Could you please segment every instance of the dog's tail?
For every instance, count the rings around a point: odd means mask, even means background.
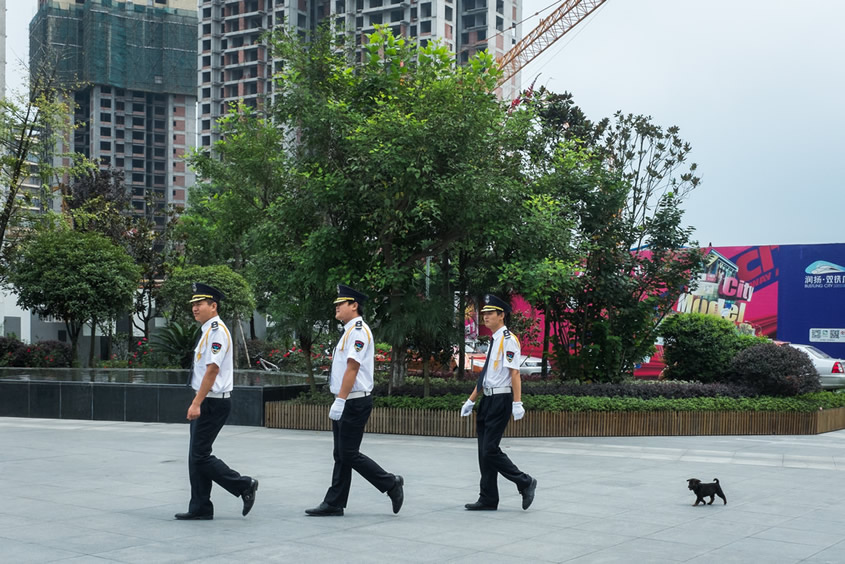
[[[719,484],[719,480],[716,478],[714,478],[714,482],[717,484]]]

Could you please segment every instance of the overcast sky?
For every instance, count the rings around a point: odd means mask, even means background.
[[[692,160],[698,163],[702,183],[685,204],[687,223],[694,226],[700,244],[735,245],[845,242],[845,183],[841,169],[845,159],[845,2],[838,0],[804,0],[800,2],[777,0],[607,0],[601,7],[524,69],[523,85],[535,79],[555,92],[570,91],[591,120],[613,115],[614,111],[650,115],[656,124],[679,126],[682,138],[692,144]],[[554,4],[549,0],[529,0],[524,4],[523,17]],[[534,27],[540,19],[534,17],[525,27]]]
[[[681,137],[693,146],[691,161],[698,163],[702,184],[685,203],[686,222],[696,228],[696,237],[701,245],[737,245],[845,242],[845,183],[840,165],[845,161],[845,0],[706,0],[608,0],[599,9],[523,70],[523,85],[536,81],[555,92],[570,91],[590,119],[597,120],[619,111],[650,115],[658,125],[679,125]],[[38,0],[7,0],[7,85],[18,86],[18,61],[28,58],[28,25],[36,10]],[[523,17],[556,4],[549,0],[527,0],[523,6]],[[540,21],[536,16],[524,23],[524,34]]]

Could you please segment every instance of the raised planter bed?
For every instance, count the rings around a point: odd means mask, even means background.
[[[177,423],[186,422],[186,410],[194,394],[193,390],[186,386],[187,370],[141,369],[80,369],[0,368],[0,417],[20,417]],[[307,390],[308,386],[303,376],[247,370],[235,372],[232,411],[228,423],[239,425],[262,426],[266,418],[263,408],[269,402],[292,398]]]
[[[609,436],[681,436],[704,435],[810,435],[845,429],[845,407],[814,412],[719,412],[699,411],[609,412],[528,412],[522,420],[508,426],[505,437],[586,437]],[[367,428],[368,432],[376,433],[467,438],[475,436],[475,413],[464,419],[457,411],[416,410],[393,408],[374,408]],[[289,404],[285,402],[267,402],[265,409],[265,426],[272,428],[327,431],[332,429],[327,406]]]

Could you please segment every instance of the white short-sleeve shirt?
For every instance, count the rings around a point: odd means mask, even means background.
[[[375,348],[370,328],[361,317],[355,317],[344,326],[344,332],[334,350],[331,373],[330,390],[332,394],[337,395],[340,390],[348,359],[354,359],[360,364],[355,383],[350,391],[360,391],[369,392],[373,390],[374,356]]]
[[[218,366],[219,370],[214,383],[210,391],[215,393],[224,392],[231,392],[233,388],[233,348],[230,332],[219,316],[215,316],[204,323],[201,329],[202,335],[194,350],[192,380],[191,384],[194,390],[199,390],[208,364],[212,363]]]
[[[511,368],[518,370],[521,362],[521,349],[519,340],[504,326],[495,332],[492,339],[492,349],[487,351],[490,358],[484,380],[483,387],[506,387],[512,385],[510,372]]]

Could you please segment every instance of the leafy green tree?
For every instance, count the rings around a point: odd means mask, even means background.
[[[614,381],[631,372],[635,363],[652,350],[657,325],[670,311],[701,259],[699,251],[690,248],[692,229],[683,225],[682,199],[699,184],[695,164],[686,165],[690,147],[680,139],[676,127],[663,129],[644,117],[616,114],[613,121],[589,122],[567,96],[536,96],[532,103],[539,120],[538,136],[527,145],[539,193],[568,210],[560,210],[563,222],[571,220],[573,227],[569,252],[551,254],[548,258],[562,260],[550,289],[541,305],[551,320],[558,366],[568,379]],[[543,299],[541,289],[530,292],[534,300]],[[574,266],[567,281],[566,266]]]
[[[253,232],[267,220],[267,210],[284,191],[294,173],[285,146],[284,132],[265,117],[258,114],[251,108],[242,104],[235,106],[216,124],[222,137],[212,148],[200,149],[189,155],[188,161],[203,180],[190,191],[189,207],[179,220],[178,232],[185,244],[188,264],[211,265],[226,261],[237,273],[246,274],[252,260],[264,250],[261,240]]]
[[[130,203],[129,194],[124,182],[124,171],[107,168],[87,171],[72,182],[64,201],[64,206],[69,215],[76,230],[98,232],[120,245],[128,227],[127,213]]]
[[[133,215],[129,216],[130,222],[123,238],[123,243],[129,254],[141,269],[142,279],[135,297],[132,322],[136,328],[143,332],[145,338],[149,339],[151,335],[151,325],[155,316],[160,313],[158,304],[161,280],[166,279],[174,265],[182,257],[174,232],[178,219],[173,212],[168,212],[163,226],[159,226],[153,217]]]
[[[88,232],[76,232],[61,224],[34,233],[22,244],[21,251],[9,268],[8,279],[18,297],[18,304],[43,316],[50,316],[63,321],[70,336],[73,358],[76,359],[78,339],[83,324],[92,318],[109,319],[129,309],[140,277],[139,269],[125,251],[100,234]]]
[[[0,184],[3,188],[0,198],[0,250],[14,258],[14,245],[25,231],[11,229],[28,215],[24,212],[34,208],[37,214],[49,208],[53,195],[67,179],[92,169],[94,165],[80,154],[61,152],[61,140],[73,134],[73,97],[70,89],[61,86],[51,68],[34,69],[26,90],[0,98]],[[65,159],[68,165],[55,165],[57,159]]]
[[[463,344],[463,318],[458,326],[453,312],[454,296],[449,279],[449,269],[445,259],[439,264],[431,260],[426,270],[414,279],[414,289],[419,299],[405,301],[407,308],[403,313],[406,322],[411,328],[408,337],[408,347],[414,356],[419,359],[422,365],[424,396],[430,396],[431,372],[433,366],[448,367],[451,361],[454,344]]]
[[[131,208],[129,193],[125,185],[123,171],[110,169],[96,169],[79,176],[70,186],[65,202],[65,208],[76,230],[101,233],[126,250],[141,269],[141,281],[134,299],[134,307],[129,311],[120,313],[129,315],[132,324],[149,340],[151,332],[151,323],[156,313],[155,303],[157,299],[160,280],[165,279],[170,263],[174,259],[173,229],[174,221],[172,216],[167,217],[163,226],[159,226],[152,215],[139,215]],[[91,322],[93,335],[98,322],[111,321],[93,318]],[[89,364],[93,363],[94,343],[92,338]],[[149,197],[146,209],[154,209],[153,199]],[[130,348],[135,341],[130,333],[128,337]],[[112,331],[112,323],[107,326]]]
[[[391,379],[396,386],[404,381],[408,340],[416,325],[406,314],[421,297],[413,283],[423,275],[427,256],[440,263],[457,244],[481,233],[492,217],[508,218],[518,191],[518,158],[508,150],[511,142],[503,108],[492,93],[499,73],[490,56],[482,52],[465,65],[457,68],[447,48],[434,42],[422,48],[393,36],[387,28],[377,28],[365,44],[363,62],[352,65],[330,45],[331,34],[315,37],[304,50],[298,37],[279,32],[274,37],[274,47],[286,64],[276,88],[275,123],[296,134],[296,165],[323,218],[312,234],[321,240],[343,242],[330,274],[373,294],[372,308],[376,330],[392,344]]]
[[[256,256],[248,270],[250,279],[255,281],[256,292],[265,296],[264,306],[276,328],[287,333],[296,335],[304,355],[308,380],[312,391],[317,392],[312,359],[314,345],[322,334],[331,334],[337,322],[334,318],[333,300],[336,296],[336,282],[348,280],[345,276],[334,277],[333,260],[342,251],[343,245],[338,242],[323,239],[328,230],[319,228],[321,220],[308,197],[295,197],[285,194],[267,211],[267,220],[256,232],[262,242],[263,252]]]
[[[129,205],[129,196],[124,183],[124,172],[110,169],[90,170],[76,178],[70,185],[63,202],[63,206],[75,230],[99,233],[105,236],[118,245],[123,246],[125,234],[128,230],[128,222],[127,212]],[[90,323],[92,336],[96,334],[98,324],[109,321],[108,326],[110,333],[112,329],[111,320],[105,320],[92,317]],[[93,366],[97,339],[92,338],[89,347],[88,365]],[[109,339],[109,349],[111,345],[111,339]]]
[[[558,169],[536,176],[532,184],[535,193],[523,201],[520,215],[522,219],[519,236],[516,241],[517,251],[512,259],[503,265],[499,279],[509,292],[520,294],[543,314],[542,371],[543,378],[548,375],[552,322],[555,317],[555,296],[570,296],[575,291],[577,267],[582,259],[573,243],[573,234],[576,222],[574,212],[576,206],[569,201],[575,191],[572,185],[589,181],[589,177],[581,170],[586,157],[580,152],[574,150],[559,154]]]
[[[191,206],[180,220],[178,228],[186,243],[187,260],[195,264],[224,260],[245,276],[255,290],[258,310],[268,312],[276,328],[296,335],[302,348],[312,389],[317,391],[311,362],[314,340],[320,332],[329,330],[333,316],[332,299],[337,279],[329,280],[327,276],[332,266],[328,259],[342,251],[338,244],[323,246],[317,229],[324,219],[310,194],[301,188],[306,179],[296,173],[282,129],[266,118],[243,106],[238,106],[217,123],[222,138],[212,149],[194,153],[189,160],[206,182],[191,192]]]
[[[225,298],[220,302],[218,313],[229,325],[236,347],[235,351],[239,349],[239,344],[244,338],[240,325],[241,320],[252,314],[255,308],[255,301],[251,290],[246,280],[226,265],[216,266],[191,266],[176,268],[164,283],[159,294],[162,303],[160,307],[169,309],[171,323],[175,321],[183,325],[195,323],[189,303],[192,293],[192,283],[197,282],[208,284],[223,292]],[[237,351],[234,359],[237,365]]]

